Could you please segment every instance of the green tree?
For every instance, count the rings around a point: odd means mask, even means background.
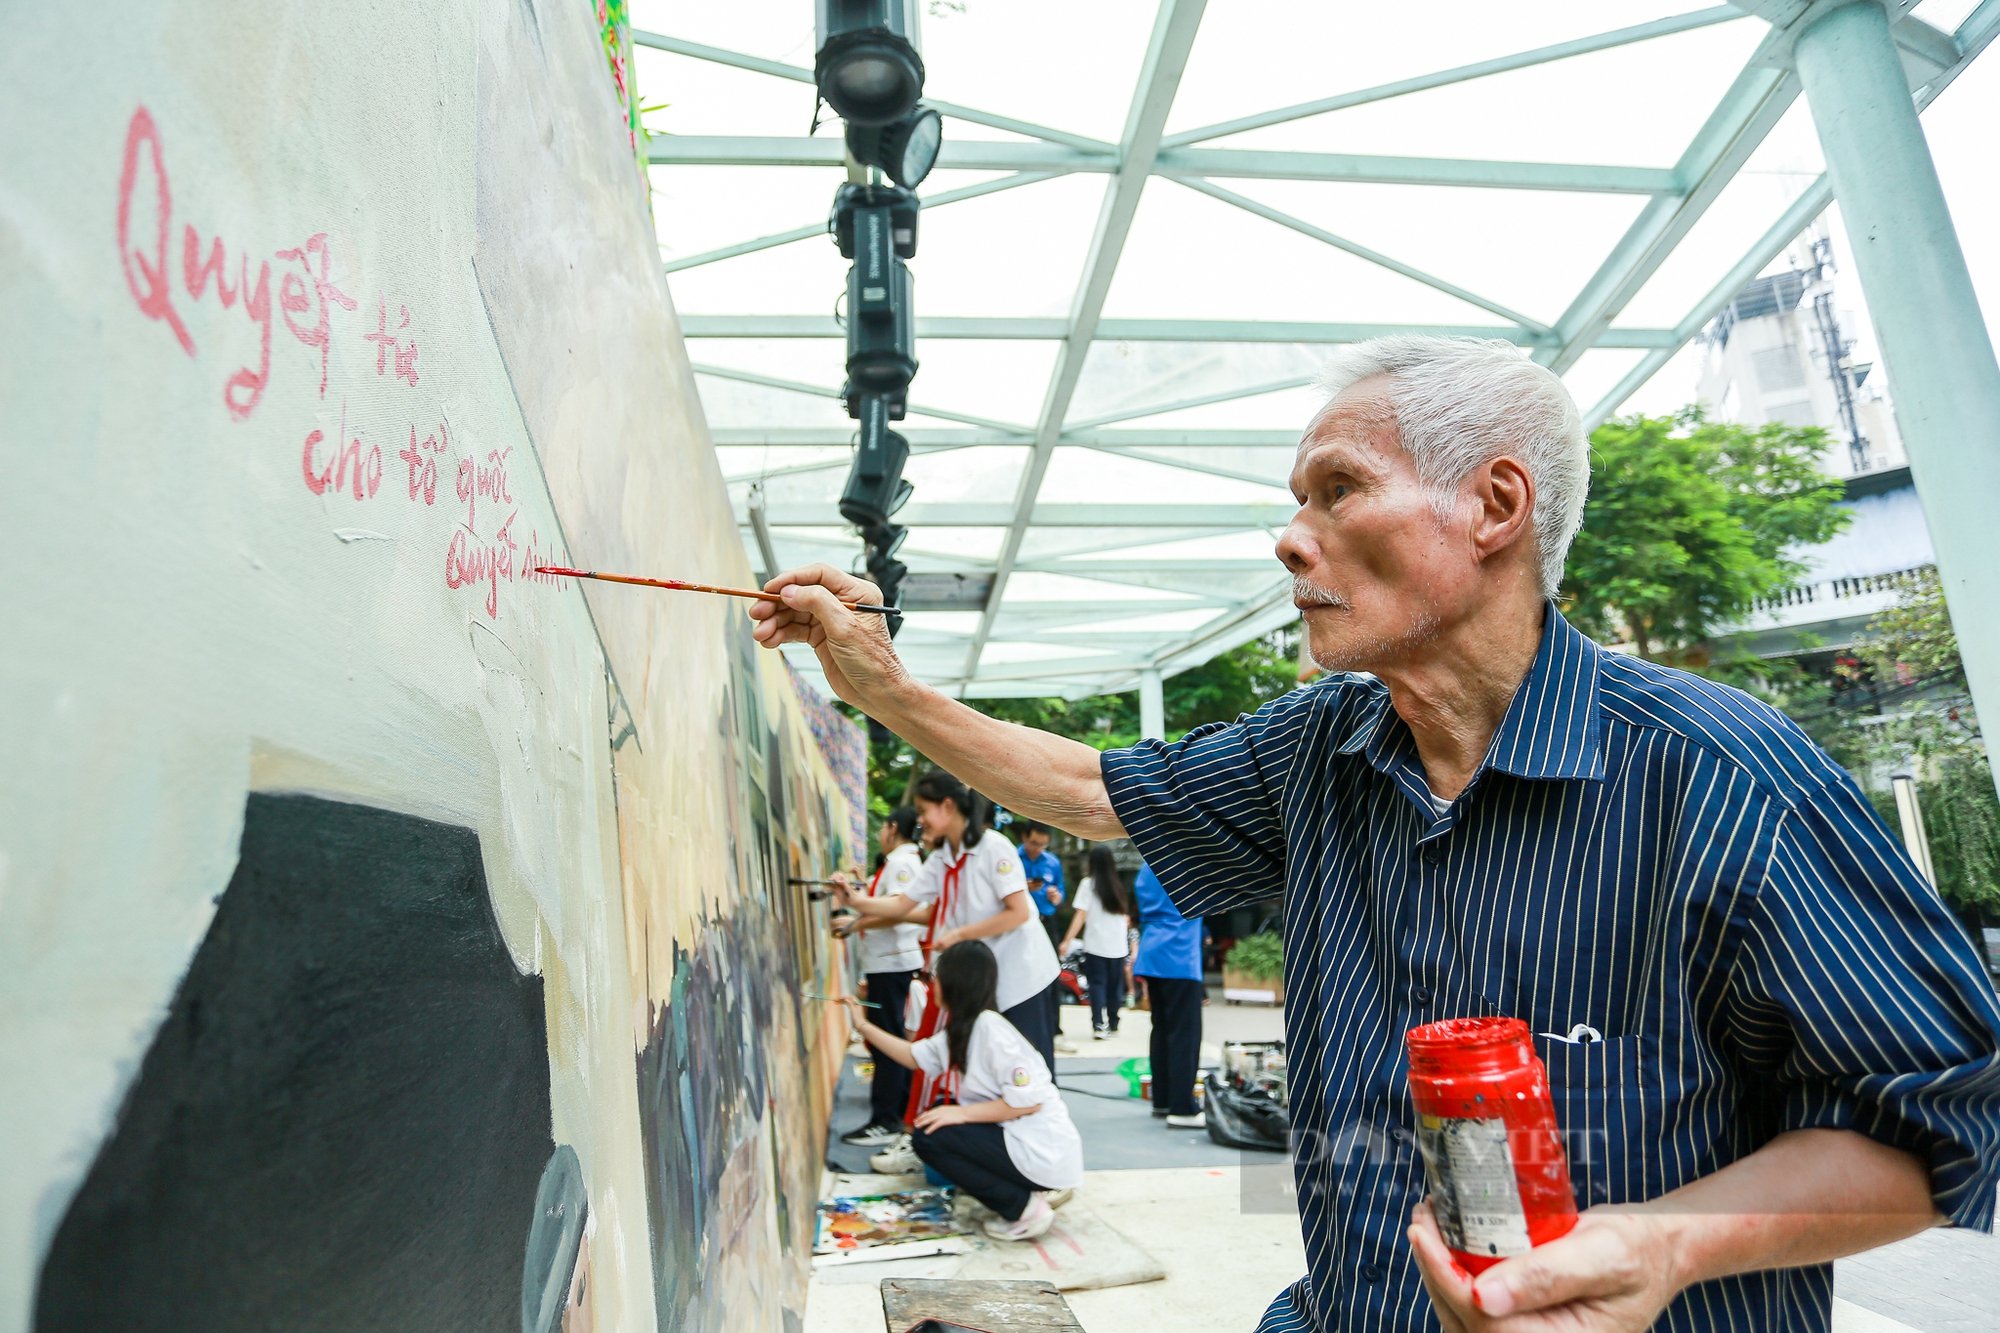
[[[1753,600],[1789,590],[1805,570],[1795,551],[1828,540],[1846,524],[1841,484],[1817,466],[1828,442],[1822,430],[1771,425],[1756,429],[1709,420],[1694,408],[1671,417],[1634,416],[1609,421],[1592,434],[1592,483],[1581,529],[1570,552],[1563,590],[1567,615],[1578,627],[1600,639],[1628,638],[1644,658],[1672,658],[1701,643]]]
[[[1877,682],[1910,691],[1910,697],[1870,727],[1863,751],[1876,760],[1900,767],[1912,760],[1939,892],[1976,929],[2000,902],[2000,796],[1996,794],[1988,753],[1974,713],[1940,579],[1932,567],[1904,577],[1895,603],[1872,618],[1855,652],[1863,669]],[[1887,817],[1893,828],[1897,822],[1890,802]]]

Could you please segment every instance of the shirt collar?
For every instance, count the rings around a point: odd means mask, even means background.
[[[1552,602],[1548,602],[1537,654],[1489,746],[1483,766],[1528,779],[1604,779],[1599,711],[1599,647],[1568,624]],[[1413,738],[1382,688],[1363,704],[1337,748],[1343,753],[1365,752],[1372,766],[1386,773],[1404,764],[1420,766]]]

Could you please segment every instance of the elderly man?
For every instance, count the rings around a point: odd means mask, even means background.
[[[872,598],[869,586],[823,566],[773,579],[784,600],[753,610],[761,643],[810,643],[836,692],[1002,803],[1095,840],[1129,833],[1187,914],[1210,914],[1284,890],[1295,1178],[1310,1273],[1271,1304],[1263,1329],[1826,1329],[1833,1259],[1940,1223],[1991,1228],[2000,1158],[2000,1006],[1965,937],[1846,774],[1784,717],[1736,690],[1601,649],[1568,626],[1551,601],[1581,515],[1589,465],[1580,417],[1558,379],[1500,343],[1398,336],[1345,349],[1329,371],[1331,400],[1306,429],[1289,483],[1300,507],[1278,543],[1323,679],[1234,722],[1101,755],[1081,744],[990,720],[910,679],[877,618],[848,613],[835,596]],[[1583,1216],[1571,1234],[1468,1278],[1441,1244],[1412,1142],[1404,1032],[1428,1020],[1478,1013],[1527,1019],[1563,1114]]]

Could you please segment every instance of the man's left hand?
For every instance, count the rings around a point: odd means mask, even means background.
[[[958,929],[952,928],[939,933],[932,939],[932,949],[934,954],[940,954],[962,938]]]
[[[1414,1209],[1408,1235],[1426,1286],[1447,1333],[1575,1333],[1648,1329],[1680,1290],[1672,1239],[1659,1215],[1627,1206],[1602,1206],[1585,1211],[1569,1234],[1485,1270],[1476,1280],[1452,1259],[1427,1201]]]

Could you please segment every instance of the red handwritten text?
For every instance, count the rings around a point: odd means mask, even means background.
[[[172,190],[160,134],[151,113],[141,105],[128,123],[118,194],[117,240],[126,283],[142,315],[167,325],[189,357],[197,356],[197,347],[181,309],[177,308],[170,273],[170,239],[174,224]],[[269,382],[273,315],[270,259],[256,259],[254,280],[250,253],[238,248],[236,285],[229,282],[229,247],[219,234],[209,236],[204,258],[203,237],[193,224],[183,224],[180,251],[182,285],[190,302],[201,303],[212,286],[217,304],[226,311],[240,305],[258,333],[257,362],[234,371],[224,385],[224,400],[230,414],[239,421],[250,417]],[[325,395],[329,301],[354,310],[356,303],[329,282],[330,259],[324,234],[317,234],[301,247],[275,252],[274,258],[297,260],[319,298],[320,313],[316,324],[303,329],[293,316],[310,308],[306,282],[293,272],[281,276],[278,302],[290,330],[302,343],[320,348],[322,364],[321,396]],[[152,226],[134,242],[134,199],[153,210]],[[313,273],[311,259],[318,258],[318,274]]]
[[[380,444],[369,446],[365,452],[358,436],[349,437],[346,428],[346,412],[343,404],[340,430],[323,468],[315,469],[319,448],[325,438],[322,431],[314,428],[304,439],[302,466],[306,485],[315,495],[350,488],[355,501],[373,498],[381,483],[382,459]]]
[[[419,442],[414,424],[410,429],[410,444],[398,453],[408,466],[408,498],[415,501],[420,495],[427,506],[435,504],[438,475],[437,456],[445,452],[449,444],[448,422],[441,422],[437,432],[427,435]]]
[[[506,469],[506,461],[512,447],[488,451],[486,463],[480,463],[475,456],[459,460],[454,486],[459,499],[468,505],[467,526],[476,530],[476,507],[481,498],[501,503],[513,504]]]
[[[516,568],[514,558],[516,546],[509,529],[517,514],[510,514],[490,542],[483,542],[468,528],[462,527],[454,533],[447,553],[445,574],[447,586],[454,589],[484,582],[487,586],[485,608],[490,619],[497,618],[499,581],[514,581]]]
[[[415,367],[419,350],[414,342],[406,342],[389,332],[386,299],[378,303],[378,328],[376,332],[364,335],[366,339],[377,344],[377,376],[387,373],[389,362],[393,356],[395,376],[413,385],[419,383]],[[399,331],[410,326],[410,313],[406,305],[400,308]]]

